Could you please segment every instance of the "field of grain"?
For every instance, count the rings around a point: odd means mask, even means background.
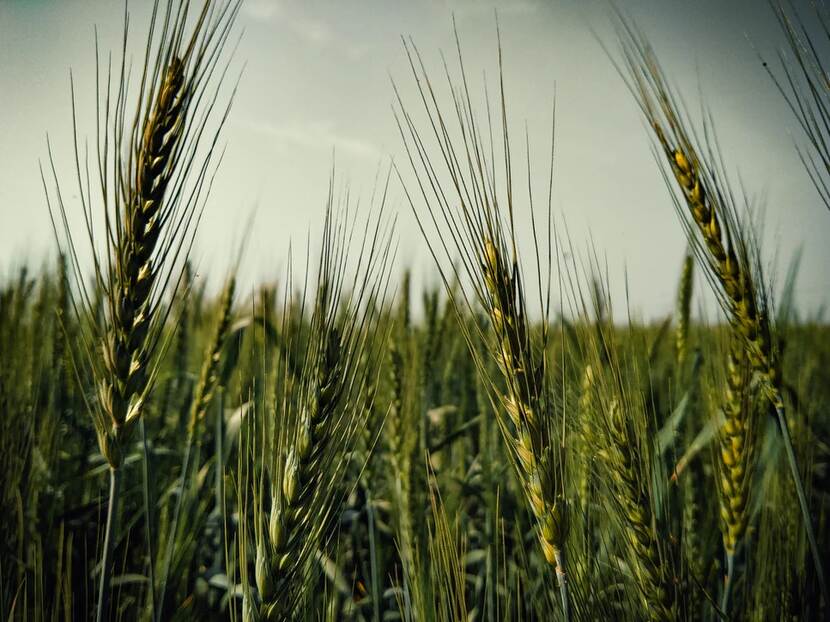
[[[150,24],[130,24],[129,36],[147,42],[143,58],[97,55],[97,136],[75,136],[74,171],[59,171],[51,146],[40,172],[57,248],[43,269],[23,269],[0,282],[0,618],[11,620],[302,620],[353,621],[640,620],[824,620],[830,613],[826,569],[830,554],[830,323],[794,302],[797,257],[782,282],[774,282],[748,189],[719,149],[714,118],[687,113],[695,85],[675,85],[642,31],[625,13],[609,7],[617,39],[602,42],[639,109],[665,183],[665,210],[673,211],[689,245],[676,277],[676,309],[659,323],[634,320],[637,300],[614,300],[602,250],[574,238],[553,213],[555,121],[533,132],[550,143],[548,162],[532,162],[526,137],[511,131],[511,95],[500,79],[483,92],[469,88],[463,44],[433,67],[412,39],[402,42],[412,71],[394,76],[389,90],[404,157],[386,165],[370,198],[359,207],[333,170],[319,238],[295,246],[278,279],[247,291],[237,282],[244,238],[215,292],[196,276],[189,255],[214,176],[222,176],[220,140],[236,88],[237,0],[157,0]],[[789,61],[767,63],[771,93],[787,101],[798,128],[797,147],[830,235],[830,88],[825,66],[830,26],[821,7],[805,12],[774,4]],[[415,287],[410,270],[396,263],[396,209],[412,212],[433,261],[436,286]],[[716,301],[712,314],[696,313],[702,297]]]

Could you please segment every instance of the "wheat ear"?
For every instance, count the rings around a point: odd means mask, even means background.
[[[278,392],[275,405],[258,416],[262,428],[252,453],[259,456],[261,469],[252,491],[241,490],[243,504],[253,495],[252,527],[243,523],[243,531],[253,531],[255,543],[255,582],[258,594],[257,615],[264,620],[296,620],[309,596],[314,557],[332,536],[332,524],[348,492],[343,485],[348,463],[354,459],[351,453],[372,409],[366,407],[374,390],[370,377],[385,337],[377,320],[383,305],[391,260],[391,235],[382,220],[382,202],[376,220],[367,222],[358,256],[349,257],[347,245],[352,241],[353,223],[334,216],[336,206],[348,215],[351,207],[345,198],[343,205],[334,205],[333,178],[326,210],[315,292],[310,318],[306,317],[303,300],[298,306],[287,294],[281,334],[290,335],[286,327],[299,323],[307,333],[302,340],[287,343],[277,361]],[[241,558],[249,554],[242,543]],[[294,363],[299,361],[299,373],[294,373]]]
[[[694,256],[690,253],[684,259],[680,283],[678,288],[676,312],[675,347],[675,359],[678,373],[682,372],[688,356],[688,342],[689,326],[694,279]]]
[[[132,197],[127,201],[124,219],[124,235],[119,237],[114,260],[114,280],[109,301],[110,321],[102,348],[107,375],[99,381],[99,401],[112,426],[99,438],[100,450],[114,469],[121,465],[121,449],[142,412],[148,380],[148,329],[152,318],[151,295],[158,273],[153,264],[153,256],[163,223],[159,215],[174,163],[171,157],[179,143],[184,125],[184,102],[187,96],[184,68],[180,59],[174,57],[164,74],[155,105],[144,129],[138,157],[139,161]]]
[[[542,271],[552,272],[550,191],[548,195],[547,264],[543,267],[543,256],[533,208],[532,177],[529,162],[527,172],[529,215],[532,229],[541,314],[541,338],[531,343],[522,270],[519,265],[514,209],[519,200],[514,192],[500,43],[499,48],[499,127],[478,123],[470,97],[459,41],[456,32],[456,46],[461,72],[460,85],[451,89],[454,119],[441,112],[436,93],[416,48],[407,46],[407,52],[439,157],[433,162],[423,139],[396,89],[399,107],[398,124],[423,199],[424,211],[421,215],[411,194],[406,193],[437,266],[480,376],[484,380],[504,440],[534,521],[544,559],[557,576],[565,621],[571,619],[564,547],[568,532],[568,511],[565,498],[565,436],[554,403],[544,356],[549,337],[548,326],[550,279],[545,287]],[[494,375],[478,346],[493,340],[478,324],[470,325],[465,315],[484,307],[496,342],[487,349],[500,368]],[[502,134],[503,169],[498,171],[493,138],[494,128]],[[460,263],[447,270],[445,262],[453,263],[452,253],[460,254]],[[553,140],[551,136],[551,169],[545,182],[552,187]],[[459,136],[448,130],[451,121]],[[489,128],[490,144],[483,137]],[[439,175],[438,163],[446,177]]]
[[[562,497],[556,491],[557,479],[547,454],[551,440],[539,419],[538,413],[544,402],[540,375],[545,370],[538,368],[528,368],[528,362],[532,360],[527,322],[516,294],[516,279],[511,276],[495,245],[487,239],[482,263],[485,283],[491,298],[491,304],[488,309],[491,322],[499,342],[496,352],[496,361],[506,381],[507,391],[500,393],[501,402],[514,428],[514,432],[508,437],[520,467],[523,486],[531,508],[539,524],[539,538],[545,558],[555,568],[561,582],[565,580],[565,570],[561,560],[568,528],[567,515]]]
[[[412,568],[414,552],[413,533],[411,514],[411,457],[415,452],[411,446],[415,440],[415,434],[407,430],[406,406],[404,402],[405,394],[405,369],[402,355],[394,340],[389,341],[389,377],[391,388],[391,400],[384,431],[389,451],[388,458],[392,476],[391,481],[392,494],[396,504],[396,536],[399,541],[398,545],[407,583],[413,581]]]
[[[626,536],[625,544],[631,547],[633,553],[634,571],[643,600],[644,607],[650,619],[657,621],[668,621],[677,619],[673,601],[674,588],[663,564],[652,524],[654,519],[649,495],[644,487],[642,473],[638,468],[637,446],[639,446],[629,413],[615,397],[608,403],[606,432],[607,436],[606,449],[599,452],[612,479],[616,501],[619,505],[624,524],[623,528]]]
[[[190,16],[188,0],[154,1],[140,74],[136,112],[130,123],[126,106],[130,96],[130,63],[126,57],[129,15],[125,10],[123,58],[118,75],[112,76],[112,65],[108,64],[103,87],[96,71],[98,148],[97,153],[99,196],[94,199],[87,162],[82,161],[79,137],[74,133],[76,185],[84,217],[83,234],[93,251],[95,282],[90,296],[66,212],[50,144],[50,160],[56,208],[42,176],[53,227],[60,247],[66,246],[78,292],[72,294],[72,307],[83,330],[79,347],[83,360],[73,360],[75,367],[86,366],[96,381],[97,402],[88,401],[101,452],[110,467],[110,503],[104,541],[97,619],[106,616],[110,561],[118,512],[120,468],[131,433],[140,419],[157,374],[160,357],[168,342],[162,337],[167,313],[162,299],[169,284],[181,281],[174,275],[192,243],[214,145],[227,114],[222,115],[211,145],[205,129],[218,116],[212,113],[221,79],[211,80],[239,8],[238,0],[206,0],[201,10]],[[92,205],[94,200],[103,203],[104,244],[99,245]],[[104,302],[104,314],[99,314],[98,294]]]
[[[762,390],[775,411],[813,560],[825,603],[830,602],[823,566],[797,461],[789,434],[782,391],[782,377],[779,345],[771,323],[771,314],[756,244],[750,239],[738,214],[730,190],[711,141],[711,120],[705,126],[710,159],[715,165],[707,165],[696,147],[694,133],[689,131],[657,60],[647,40],[621,19],[621,39],[629,80],[628,84],[649,124],[658,144],[658,151],[668,165],[668,172],[682,192],[683,202],[676,199],[675,205],[695,254],[730,321],[731,326],[742,342],[749,365],[760,381]]]
[[[755,467],[756,450],[759,442],[757,424],[749,389],[749,369],[743,344],[733,336],[729,346],[726,381],[727,385],[726,398],[723,410],[725,421],[719,430],[718,473],[720,500],[720,521],[724,547],[727,557],[727,574],[721,609],[726,612],[733,579],[736,551],[746,533],[751,482]]]
[[[142,414],[149,387],[152,340],[148,338],[154,313],[152,294],[159,272],[153,260],[163,223],[161,210],[175,162],[174,158],[184,127],[185,103],[188,93],[181,58],[173,57],[162,78],[156,101],[145,124],[138,152],[138,167],[125,207],[123,226],[115,244],[108,301],[109,320],[101,347],[105,372],[98,381],[98,398],[102,411],[109,419],[109,426],[97,425],[96,430],[101,452],[110,465],[110,492],[97,617],[100,622],[106,608],[109,589],[107,568],[116,530],[123,446],[128,442],[132,431]]]

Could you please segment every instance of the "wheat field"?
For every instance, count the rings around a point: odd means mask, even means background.
[[[686,238],[685,258],[677,265],[675,310],[657,323],[635,319],[636,300],[617,298],[601,248],[574,237],[554,211],[556,125],[567,122],[554,110],[550,125],[532,130],[549,144],[547,161],[531,158],[527,135],[516,135],[502,58],[510,53],[494,16],[499,73],[485,90],[471,86],[463,42],[435,64],[411,38],[401,42],[410,70],[391,79],[392,112],[403,155],[383,167],[370,197],[358,202],[332,166],[319,236],[295,246],[276,277],[248,291],[237,280],[246,242],[238,242],[227,271],[198,277],[190,255],[222,156],[221,140],[238,89],[247,88],[235,50],[240,0],[155,0],[149,23],[124,22],[124,49],[95,52],[96,135],[78,136],[67,160],[49,145],[39,170],[56,249],[40,267],[8,271],[0,284],[0,617],[10,620],[290,620],[363,621],[826,620],[830,614],[827,567],[830,549],[830,323],[795,301],[798,254],[781,282],[774,279],[752,195],[718,145],[717,122],[693,85],[675,84],[643,30],[620,8],[608,7],[616,38],[600,42],[635,104],[665,186],[665,206]],[[786,55],[764,62],[771,93],[789,106],[804,177],[830,232],[830,82],[827,77],[828,16],[821,5],[804,12],[776,2],[766,7],[777,20]],[[399,211],[413,215],[432,265],[434,285],[415,285],[411,270],[396,260]],[[142,56],[127,58],[127,39],[141,42]]]

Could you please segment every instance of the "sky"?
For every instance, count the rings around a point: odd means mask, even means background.
[[[278,278],[285,266],[289,245],[302,246],[320,227],[333,162],[339,184],[348,184],[352,195],[368,203],[379,171],[386,171],[391,160],[403,163],[404,151],[393,113],[393,80],[414,107],[416,94],[401,37],[412,37],[431,74],[441,75],[441,51],[454,58],[454,17],[470,77],[497,76],[496,8],[502,40],[511,122],[528,128],[534,170],[545,173],[552,103],[557,107],[553,210],[578,248],[592,245],[607,264],[615,304],[624,308],[626,288],[632,311],[646,320],[658,319],[671,312],[686,244],[640,114],[601,43],[616,49],[609,2],[589,0],[422,1],[384,0],[322,1],[246,0],[238,19],[239,42],[232,66],[242,79],[222,140],[225,152],[192,252],[201,272],[219,282],[251,221],[241,273],[247,284]],[[799,160],[795,147],[805,139],[762,66],[757,54],[773,59],[783,40],[768,4],[754,0],[720,1],[641,0],[617,3],[650,39],[669,78],[692,109],[704,102],[714,118],[726,165],[752,197],[765,202],[764,253],[771,275],[779,280],[797,249],[803,250],[796,297],[801,313],[811,315],[830,302],[830,214],[820,201]],[[124,4],[107,0],[0,0],[0,277],[26,264],[40,266],[55,248],[38,167],[47,157],[46,136],[50,137],[59,173],[69,182],[73,174],[69,72],[75,77],[81,134],[93,135],[94,26],[104,49],[117,46],[121,33]],[[391,183],[387,208],[397,213],[397,264],[413,268],[417,281],[436,281],[438,276],[397,178]],[[133,30],[147,23],[149,1],[129,3]]]

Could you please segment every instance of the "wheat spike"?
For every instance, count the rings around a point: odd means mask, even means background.
[[[749,360],[753,367],[762,377],[768,397],[776,407],[781,406],[780,380],[781,376],[777,351],[772,341],[768,315],[758,310],[758,295],[746,251],[736,247],[735,236],[732,225],[724,225],[717,213],[725,210],[712,204],[699,172],[699,164],[692,164],[694,156],[685,154],[680,148],[671,149],[666,139],[660,139],[671,158],[674,174],[686,197],[690,212],[699,229],[715,268],[715,272],[727,297],[734,327],[744,340]]]
[[[645,609],[652,620],[666,621],[678,619],[674,606],[674,587],[671,583],[670,575],[661,557],[652,523],[654,519],[647,483],[644,484],[642,474],[638,469],[636,450],[638,444],[628,412],[620,404],[618,398],[613,398],[608,405],[606,432],[608,436],[605,450],[600,452],[612,480],[616,500],[619,505],[624,522],[623,529],[626,536],[625,544],[631,547],[633,554],[635,579],[637,580]]]
[[[432,160],[422,137],[396,88],[399,108],[398,125],[425,205],[422,218],[411,194],[407,194],[421,230],[438,265],[447,294],[478,371],[488,391],[496,418],[524,495],[534,517],[536,531],[545,560],[558,578],[564,620],[570,620],[570,601],[565,563],[565,544],[570,526],[565,495],[565,448],[559,438],[564,435],[547,375],[545,348],[548,342],[545,284],[540,281],[539,302],[543,317],[540,339],[531,339],[517,249],[514,209],[519,197],[514,195],[506,103],[499,45],[499,112],[503,169],[494,153],[492,116],[480,126],[467,88],[460,43],[456,35],[456,44],[462,83],[452,91],[452,115],[444,115],[417,49],[405,47],[439,155]],[[476,304],[485,309],[496,340],[487,353],[497,362],[498,373],[494,375],[479,348],[479,340],[491,341],[481,326],[469,323],[463,311],[476,312]],[[538,274],[552,266],[542,267],[543,259],[533,208],[533,198],[528,199],[534,242],[533,253]],[[442,263],[455,251],[461,256],[459,264],[446,269]],[[456,125],[461,137],[447,131],[448,125]],[[529,196],[532,175],[528,163]],[[547,235],[549,244],[551,237],[549,218]],[[466,276],[473,283],[469,287],[463,281]],[[490,143],[483,137],[489,128]],[[437,167],[447,175],[446,184]]]
[[[413,529],[411,517],[411,493],[410,486],[412,482],[410,471],[412,467],[411,457],[414,452],[411,446],[416,439],[411,430],[407,432],[406,425],[407,421],[404,400],[404,364],[401,353],[394,340],[390,340],[389,349],[389,376],[391,388],[391,402],[384,429],[387,441],[392,493],[397,506],[395,513],[400,552],[405,571],[411,572],[413,552]]]
[[[750,389],[750,372],[745,349],[739,339],[733,335],[730,343],[727,357],[726,398],[723,410],[725,421],[719,430],[719,445],[717,467],[720,507],[720,523],[726,558],[726,580],[720,608],[726,612],[734,580],[736,552],[745,537],[748,519],[748,506],[756,459],[756,450],[759,443],[757,422]]]
[[[694,257],[690,252],[684,259],[677,299],[675,342],[675,357],[677,369],[683,370],[688,354],[688,337],[692,295],[693,291]]]
[[[208,409],[218,386],[219,365],[223,349],[229,333],[236,282],[235,277],[230,277],[224,288],[219,303],[219,315],[205,355],[191,406],[188,422],[188,435],[192,436],[196,425],[205,418]]]
[[[497,247],[486,239],[482,264],[485,283],[492,303],[488,310],[493,328],[499,342],[496,352],[497,363],[506,381],[508,392],[500,394],[501,402],[514,428],[514,432],[508,436],[519,465],[525,492],[531,508],[539,524],[539,538],[545,558],[564,580],[564,569],[561,565],[561,557],[568,531],[568,516],[561,494],[557,494],[557,485],[561,486],[551,462],[550,449],[551,440],[539,419],[538,410],[543,407],[541,369],[528,369],[531,346],[526,321],[516,296],[516,281],[510,278]]]
[[[171,156],[179,142],[184,124],[184,101],[187,95],[183,63],[174,56],[164,75],[156,102],[144,129],[138,157],[139,164],[130,197],[125,204],[124,231],[119,237],[113,260],[114,270],[109,299],[110,320],[102,347],[106,376],[99,381],[99,401],[111,424],[110,430],[99,430],[99,443],[103,454],[114,469],[121,464],[121,449],[142,412],[147,388],[149,359],[147,338],[153,314],[151,294],[158,274],[153,257],[163,224],[161,208],[174,163]]]
[[[300,528],[307,519],[304,509],[315,486],[321,483],[314,469],[327,447],[334,422],[335,410],[342,387],[336,378],[340,362],[340,338],[336,331],[332,331],[327,337],[325,346],[315,367],[315,385],[301,412],[294,444],[287,457],[280,487],[275,490],[275,498],[279,500],[272,508],[269,527],[272,573],[278,577],[291,563],[289,545],[298,546],[290,539],[302,536]],[[271,591],[260,588],[260,592],[267,605],[265,609],[266,619],[276,608],[276,604],[269,604]]]
[[[719,478],[724,546],[728,555],[733,555],[746,530],[748,497],[751,489],[750,483],[754,469],[754,458],[757,445],[757,425],[754,418],[754,409],[749,399],[748,374],[745,354],[740,343],[731,342],[728,356],[726,401],[724,407],[725,424],[719,430]]]
[[[326,209],[315,290],[307,317],[305,294],[298,301],[287,284],[280,335],[290,335],[289,327],[305,325],[302,338],[292,338],[278,350],[276,400],[257,413],[249,464],[242,463],[244,485],[240,487],[240,503],[253,505],[250,519],[243,520],[239,555],[244,559],[251,554],[243,541],[251,531],[254,535],[258,618],[265,620],[294,620],[315,597],[308,592],[315,583],[309,575],[314,571],[316,559],[334,533],[333,522],[349,493],[344,481],[348,467],[357,457],[354,451],[372,410],[375,381],[370,375],[386,337],[377,318],[383,305],[391,260],[391,232],[382,220],[383,203],[378,207],[377,217],[367,224],[357,257],[349,257],[347,244],[354,224],[333,215],[338,207],[348,214],[351,206],[347,196],[342,205],[335,205],[333,179]],[[353,270],[348,269],[353,260],[357,263]]]
[[[72,276],[78,291],[71,294],[71,304],[83,333],[78,340],[80,356],[72,359],[77,372],[82,363],[95,380],[97,400],[87,400],[101,452],[110,467],[110,493],[99,589],[97,619],[106,617],[110,558],[118,515],[119,481],[124,451],[141,416],[158,372],[161,355],[168,344],[163,335],[167,314],[163,298],[167,285],[179,283],[176,273],[192,242],[205,180],[215,149],[205,138],[208,125],[217,119],[213,110],[221,77],[211,80],[239,9],[238,0],[209,0],[190,16],[186,0],[169,0],[163,10],[157,0],[153,4],[139,76],[137,105],[131,121],[126,107],[131,96],[129,63],[125,57],[113,76],[111,62],[104,66],[104,81],[96,80],[98,197],[103,207],[104,236],[93,229],[93,195],[88,162],[82,161],[79,136],[74,135],[77,189],[84,216],[83,236],[92,248],[95,280],[89,292],[75,244],[79,237],[72,234],[50,145],[50,162],[55,192],[47,192],[47,203],[58,244],[72,260]],[[126,56],[129,14],[125,11],[123,52]],[[226,118],[220,117],[214,141]],[[103,253],[96,240],[105,240]]]
[[[773,329],[765,283],[758,253],[757,242],[738,215],[725,173],[721,169],[712,135],[711,118],[704,125],[710,165],[700,155],[693,132],[689,131],[655,56],[646,39],[621,19],[620,32],[630,88],[656,137],[658,149],[668,165],[667,182],[670,175],[682,192],[683,200],[675,199],[675,205],[694,251],[736,335],[741,339],[748,364],[759,381],[764,395],[775,412],[793,482],[796,489],[802,517],[824,601],[830,602],[823,566],[801,477],[789,433],[782,391],[782,375],[778,337]]]

